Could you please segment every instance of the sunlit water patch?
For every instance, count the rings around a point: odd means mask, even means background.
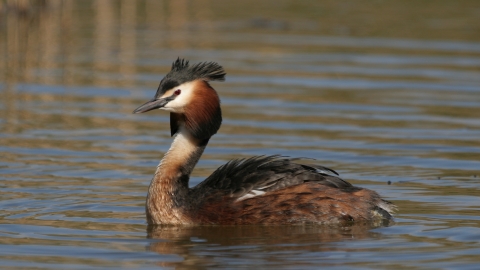
[[[284,20],[244,19],[237,17],[234,4],[221,12],[204,4],[199,9],[199,17],[185,16],[174,2],[162,7],[141,1],[112,3],[100,1],[84,5],[67,1],[44,10],[20,15],[10,12],[0,20],[0,86],[2,97],[0,105],[0,264],[5,268],[32,269],[177,268],[265,268],[308,269],[324,267],[392,269],[425,268],[476,269],[480,261],[480,139],[480,43],[464,29],[475,32],[476,24],[467,22],[476,15],[462,15],[462,31],[443,27],[440,36],[430,36],[440,32],[416,20],[403,20],[398,33],[411,33],[392,37],[391,22],[379,14],[370,18],[381,22],[370,26],[375,33],[345,36],[343,27],[325,27],[314,22],[319,16],[311,11],[333,10],[338,18],[346,9],[330,5],[306,7],[278,9],[292,1],[270,3],[269,12],[288,15]],[[133,109],[153,97],[159,81],[177,56],[197,61],[217,61],[226,68],[227,82],[212,83],[221,96],[224,121],[219,133],[214,136],[192,176],[190,185],[196,185],[218,167],[233,158],[275,154],[315,159],[322,165],[333,168],[353,184],[375,190],[399,207],[394,225],[373,228],[359,225],[342,228],[307,226],[191,227],[146,227],[144,205],[148,185],[158,162],[171,143],[168,114],[159,111],[132,116]],[[451,8],[438,4],[434,8],[421,3],[404,16],[414,16],[418,11],[447,14]],[[351,31],[364,31],[358,18]],[[327,11],[322,18],[331,20]]]

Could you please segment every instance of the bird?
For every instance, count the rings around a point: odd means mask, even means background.
[[[142,113],[157,109],[170,112],[170,130],[173,141],[157,167],[149,187],[145,206],[147,224],[152,225],[269,225],[306,224],[343,225],[381,221],[392,221],[396,205],[383,199],[377,192],[368,189],[355,186],[341,178],[336,171],[320,165],[307,163],[304,159],[278,155],[265,155],[234,159],[221,166],[202,182],[193,187],[189,188],[189,178],[212,136],[217,133],[221,125],[222,117],[219,95],[209,82],[224,81],[226,73],[223,67],[215,62],[202,62],[191,65],[188,60],[177,58],[173,63],[171,69],[160,82],[154,98],[135,109],[134,114]]]

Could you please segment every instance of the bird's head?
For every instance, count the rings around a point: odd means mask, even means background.
[[[216,92],[207,81],[224,81],[226,73],[222,67],[214,62],[202,62],[190,66],[188,61],[181,59],[177,59],[172,65],[172,69],[161,81],[154,98],[134,110],[133,113],[143,113],[151,110],[158,109],[169,111],[171,116],[170,124],[172,137],[183,126],[193,136],[198,139],[204,140],[209,138],[216,133],[220,126],[222,121],[219,97]]]

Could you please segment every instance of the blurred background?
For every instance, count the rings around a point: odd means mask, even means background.
[[[209,0],[145,1],[2,0],[0,6],[0,264],[13,269],[80,269],[177,267],[182,268],[302,268],[327,267],[391,269],[416,268],[476,268],[480,262],[480,34],[480,2],[475,0],[331,1],[231,1]],[[226,82],[213,82],[222,100],[223,126],[212,139],[191,180],[191,185],[197,184],[219,166],[231,159],[264,154],[277,154],[314,158],[321,164],[334,169],[353,184],[375,190],[399,206],[395,226],[371,228],[354,226],[346,228],[293,227],[203,228],[146,228],[144,202],[150,180],[157,164],[171,143],[168,114],[157,111],[139,115],[130,114],[136,107],[153,97],[159,82],[178,56],[192,62],[217,61],[227,70]]]

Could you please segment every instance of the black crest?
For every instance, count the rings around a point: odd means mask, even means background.
[[[226,74],[222,66],[221,66],[215,62],[201,62],[190,66],[188,60],[178,58],[175,62],[173,62],[171,71],[162,79],[159,86],[157,90],[156,97],[160,96],[168,90],[169,90],[184,83],[200,79],[206,81],[224,81]]]

